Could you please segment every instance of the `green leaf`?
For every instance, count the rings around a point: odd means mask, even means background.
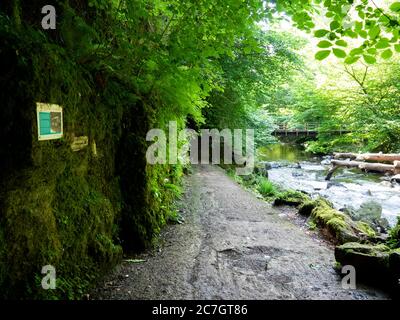
[[[336,45],[343,47],[347,47],[348,45],[346,41],[342,40],[338,40],[337,42],[336,40]]]
[[[356,38],[358,37],[357,33],[349,29],[345,31],[345,35],[346,35],[352,38]]]
[[[394,46],[395,51],[400,52],[400,44],[397,44],[395,45]]]
[[[358,61],[360,57],[358,56],[356,56],[352,57],[350,56],[346,58],[344,62],[347,64],[353,64]]]
[[[368,34],[371,39],[375,39],[379,34],[381,30],[379,26],[375,26],[373,27],[369,30]]]
[[[315,37],[320,38],[324,37],[324,36],[330,32],[330,31],[323,29],[319,29],[321,30],[316,30],[314,34]]]
[[[363,56],[364,60],[367,64],[375,64],[376,62],[376,58],[373,56],[364,54]]]
[[[324,41],[320,41],[317,46],[320,48],[328,48],[332,46],[332,43],[326,40],[322,40]]]
[[[382,49],[390,47],[390,45],[388,41],[386,40],[382,40],[378,41],[378,42],[375,47],[378,49]]]
[[[360,48],[354,48],[356,49],[352,49],[349,54],[352,56],[359,55],[363,53],[363,50]]]
[[[344,50],[336,48],[333,48],[333,52],[336,57],[341,58],[345,58],[346,56],[346,52]]]
[[[355,30],[356,32],[360,32],[361,31],[363,27],[363,23],[358,21],[356,21],[355,24]]]
[[[329,50],[324,50],[317,52],[315,56],[316,59],[321,61],[322,60],[326,59],[330,54],[332,52]]]
[[[396,2],[392,4],[391,4],[389,8],[391,11],[395,11],[396,12],[400,11],[400,2]]]
[[[375,48],[369,48],[367,51],[369,54],[374,55],[377,53],[377,49]]]
[[[385,59],[390,59],[393,55],[393,53],[391,49],[388,49],[384,51],[381,55],[382,58]]]
[[[332,31],[338,29],[340,27],[340,23],[337,21],[335,20],[330,23],[330,28]]]
[[[368,33],[364,30],[361,30],[359,33],[360,36],[365,39],[368,37]]]

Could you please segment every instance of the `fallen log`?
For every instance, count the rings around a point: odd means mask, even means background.
[[[358,154],[352,153],[334,153],[334,158],[337,159],[357,159],[355,158],[359,155]]]
[[[331,164],[335,166],[350,167],[357,167],[362,164],[366,164],[365,163],[360,161],[344,160],[333,160],[332,159]]]
[[[354,167],[359,167],[359,165],[363,164],[363,162],[359,162],[346,160],[345,161],[337,160],[332,160],[331,162],[332,166],[328,172],[328,173],[325,179],[327,181],[329,181],[335,172],[339,167],[345,167],[349,168]],[[344,154],[339,154],[342,155]]]
[[[378,163],[369,163],[358,161],[344,160],[346,161],[336,160],[331,160],[332,168],[329,170],[325,180],[329,181],[336,170],[340,167],[354,168],[358,168],[366,172],[372,171],[375,172],[389,173],[393,175],[400,174],[400,161],[394,161],[393,165]]]
[[[361,161],[368,161],[385,162],[389,162],[400,161],[400,154],[391,154],[373,153],[369,153],[365,154],[361,154],[357,155],[356,160]]]
[[[362,154],[358,153],[334,153],[334,159],[349,159],[359,161],[366,161],[383,162],[387,162],[400,161],[400,154],[394,154],[372,153],[366,153]]]

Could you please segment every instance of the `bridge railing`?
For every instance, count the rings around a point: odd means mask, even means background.
[[[303,131],[316,131],[319,127],[320,126],[319,123],[310,122],[310,123],[299,124],[295,126],[287,124],[288,123],[282,123],[278,124],[278,129],[277,127],[276,131],[286,131],[290,132]]]
[[[308,123],[298,124],[294,126],[287,123],[282,123],[278,124],[277,128],[274,133],[283,134],[307,134],[307,135],[311,134],[315,134],[321,132],[333,132],[341,134],[344,133],[350,132],[350,130],[344,126],[339,127],[326,130],[322,130],[319,122],[306,122]]]

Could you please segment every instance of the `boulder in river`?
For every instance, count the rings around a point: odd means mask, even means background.
[[[292,171],[292,176],[295,177],[299,177],[305,175],[301,172],[294,171],[293,173]]]
[[[331,164],[331,160],[329,159],[325,159],[321,161],[321,165],[330,165]]]
[[[368,200],[361,204],[360,208],[356,211],[354,216],[354,220],[360,220],[368,222],[373,222],[376,220],[380,219],[382,214],[382,206],[377,202],[372,200]]]
[[[289,168],[300,169],[302,168],[300,163],[298,162],[297,162],[293,164],[289,164],[288,166]]]
[[[354,221],[361,221],[366,223],[372,227],[375,231],[381,234],[386,234],[389,228],[389,223],[386,218],[382,217],[382,207],[378,202],[371,200],[363,203],[358,210],[354,210],[354,208],[350,207],[344,208],[343,212],[350,216]]]
[[[397,175],[393,176],[390,178],[390,181],[393,183],[400,183],[400,174]]]
[[[327,189],[328,189],[335,186],[336,187],[341,187],[346,188],[342,183],[335,181],[329,181],[327,184]]]

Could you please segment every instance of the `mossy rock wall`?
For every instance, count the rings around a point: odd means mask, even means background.
[[[122,257],[122,249],[131,250],[150,246],[171,210],[174,193],[162,188],[165,181],[176,182],[181,173],[177,167],[147,165],[145,159],[146,145],[145,132],[158,121],[153,111],[138,99],[129,85],[96,65],[79,63],[65,48],[54,43],[51,38],[55,36],[27,27],[16,28],[14,22],[5,15],[0,15],[0,137],[2,142],[0,148],[0,293],[3,298],[80,298],[90,284],[106,270],[113,266]],[[36,102],[54,103],[63,106],[64,134],[62,140],[38,141],[36,118]],[[41,269],[44,265],[53,265],[57,272],[57,290],[43,290],[40,285]],[[88,136],[89,146],[79,151],[72,151],[71,145],[75,137]]]

